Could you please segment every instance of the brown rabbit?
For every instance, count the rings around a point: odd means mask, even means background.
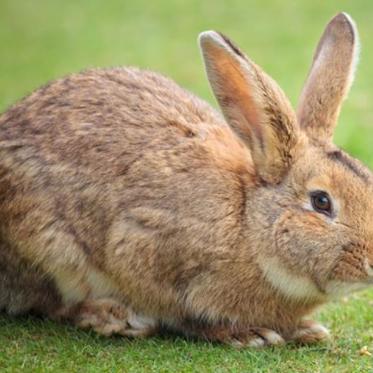
[[[146,336],[164,327],[189,335],[241,346],[262,346],[294,341],[305,343],[322,340],[329,336],[326,328],[304,317],[331,297],[373,284],[373,177],[368,169],[332,144],[332,135],[342,102],[350,86],[357,57],[357,30],[348,15],[341,13],[329,22],[318,46],[296,115],[278,85],[225,37],[213,31],[201,33],[200,42],[209,80],[227,122],[207,104],[160,75],[131,68],[86,71],[54,82],[38,90],[0,116],[0,307],[11,315],[34,311],[55,319],[68,320],[81,327],[90,327],[105,335]]]

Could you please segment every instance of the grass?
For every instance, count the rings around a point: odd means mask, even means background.
[[[373,64],[372,18],[373,4],[370,0],[296,1],[273,0],[253,1],[236,0],[224,1],[174,1],[160,0],[151,2],[144,0],[129,1],[37,0],[31,1],[1,0],[0,8],[0,110],[5,109],[10,104],[48,80],[91,66],[135,65],[159,71],[169,76],[215,105],[206,80],[195,39],[198,33],[206,29],[216,29],[227,33],[257,62],[278,81],[295,104],[311,60],[313,49],[328,19],[340,10],[348,11],[358,23],[363,47],[360,66],[353,89],[344,106],[336,136],[336,142],[372,167],[373,75],[370,71]],[[366,346],[373,353],[373,292],[371,290],[350,297],[342,302],[333,303],[323,309],[318,317],[333,331],[334,339],[328,344],[310,347],[289,346],[261,351],[243,350],[239,351],[223,346],[186,340],[169,336],[141,341],[132,341],[118,338],[106,339],[69,327],[33,318],[12,319],[0,315],[0,372],[46,372],[50,371],[83,372],[311,372],[373,372],[373,357],[359,355],[360,348]]]
[[[363,346],[373,347],[372,328],[372,314],[373,296],[366,292],[344,300],[344,304],[336,303],[330,304],[319,317],[333,330],[334,338],[330,343],[308,347],[288,346],[263,350],[236,350],[227,346],[215,345],[198,341],[188,341],[178,337],[167,336],[143,340],[127,340],[120,338],[102,338],[92,333],[83,332],[65,325],[57,325],[51,322],[33,318],[11,319],[6,317],[0,318],[0,372],[7,372],[132,372],[264,372],[323,372],[356,373],[373,371],[372,357],[358,354]]]

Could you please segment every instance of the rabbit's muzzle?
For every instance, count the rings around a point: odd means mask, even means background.
[[[354,241],[342,247],[342,253],[336,266],[333,271],[333,278],[339,280],[346,282],[367,282],[372,285],[373,281],[373,246],[363,241]]]
[[[365,242],[354,241],[346,245],[342,246],[341,254],[329,277],[328,282],[325,289],[326,293],[332,296],[337,296],[346,295],[352,292],[361,290],[373,285],[373,247]]]

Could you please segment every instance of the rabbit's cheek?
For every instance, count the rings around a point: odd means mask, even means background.
[[[275,254],[284,264],[288,269],[298,276],[308,278],[314,282],[318,288],[323,289],[330,272],[336,262],[338,255],[338,251],[330,249],[339,245],[337,236],[331,234],[329,224],[321,219],[313,213],[300,213],[296,210],[288,210],[276,222],[274,228]]]
[[[290,211],[285,212],[277,221],[274,227],[274,238],[276,246],[276,253],[287,262],[287,264],[299,272],[299,264],[301,264],[302,272],[304,271],[308,272],[313,267],[309,264],[316,256],[319,251],[321,242],[320,237],[325,236],[325,227],[321,226],[319,221],[310,219],[306,216],[295,211]]]
[[[279,291],[288,298],[295,299],[320,300],[324,298],[322,287],[322,280],[325,276],[325,271],[321,270],[314,270],[321,264],[317,254],[319,247],[315,244],[310,244],[309,235],[303,226],[305,223],[301,221],[299,214],[295,211],[286,211],[275,223],[273,229],[273,244],[270,250],[264,255],[258,256],[258,262],[266,279],[275,289]]]

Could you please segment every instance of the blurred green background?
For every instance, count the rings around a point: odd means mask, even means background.
[[[295,105],[310,64],[314,48],[328,20],[339,11],[349,12],[358,24],[362,43],[361,60],[354,85],[343,109],[335,142],[373,167],[373,37],[373,0],[315,0],[311,1],[259,0],[200,1],[92,0],[0,0],[0,111],[47,81],[88,67],[134,65],[162,72],[215,105],[204,71],[196,41],[198,33],[207,29],[215,29],[227,34],[255,61],[277,80]],[[359,355],[359,349],[365,345],[373,353],[373,293],[368,291],[345,299],[340,303],[334,303],[325,308],[319,317],[332,329],[335,339],[325,346],[296,348],[290,347],[256,352],[250,351],[235,351],[227,347],[167,338],[144,341],[128,341],[120,339],[105,339],[67,327],[28,318],[14,321],[4,316],[0,316],[0,372],[27,371],[37,372],[56,371],[189,372],[193,371],[208,372],[244,371],[261,372],[373,372],[373,358],[367,355]]]

